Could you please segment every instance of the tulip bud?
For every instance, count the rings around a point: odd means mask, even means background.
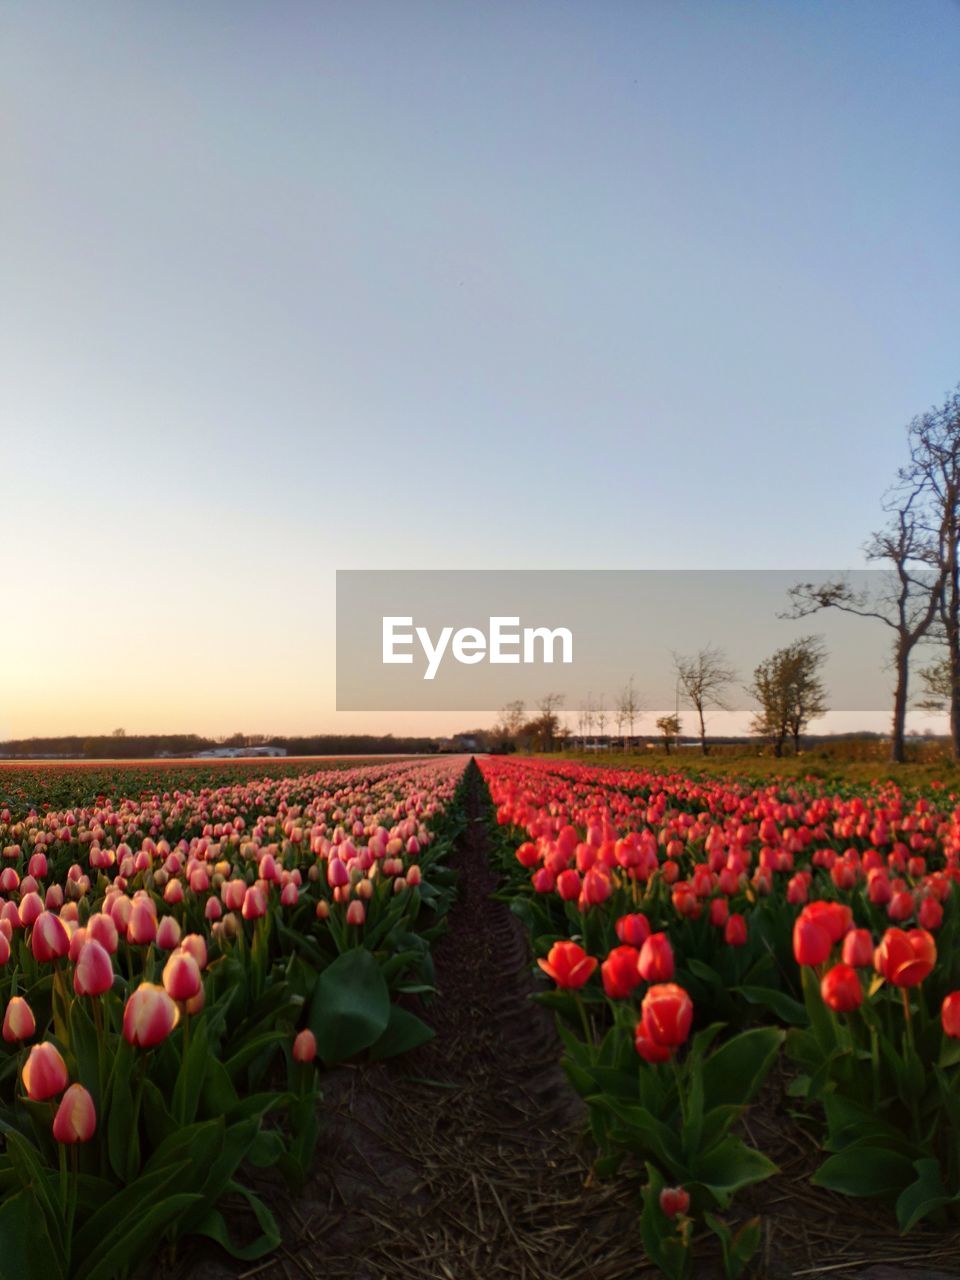
[[[302,1063],[310,1063],[316,1058],[317,1048],[315,1035],[308,1027],[298,1032],[293,1044],[292,1055],[295,1061]]]
[[[33,926],[31,937],[31,950],[34,958],[41,963],[60,958],[68,954],[70,943],[69,934],[59,917],[47,911],[43,911],[37,918]]]
[[[748,940],[747,922],[743,914],[733,914],[727,919],[724,932],[725,943],[733,947],[744,946]]]
[[[21,1070],[21,1080],[28,1096],[33,1102],[45,1101],[63,1092],[68,1082],[67,1068],[61,1055],[54,1045],[48,1041],[33,1046],[28,1057]]]
[[[180,1016],[178,1007],[162,986],[144,982],[128,997],[123,1016],[123,1035],[129,1043],[147,1050],[163,1041],[176,1026]]]
[[[192,955],[198,967],[201,971],[206,968],[208,956],[206,942],[203,936],[195,933],[183,935],[180,945],[180,949]]]
[[[81,1084],[73,1083],[66,1091],[60,1103],[54,1119],[52,1132],[56,1141],[62,1144],[71,1144],[89,1141],[96,1131],[96,1113],[93,1100],[89,1092]]]
[[[863,992],[856,969],[845,963],[834,965],[824,976],[821,983],[821,993],[824,1003],[835,1012],[853,1012],[863,1001]]]
[[[948,1037],[960,1039],[960,991],[954,991],[946,996],[942,1004],[941,1013],[941,1018],[943,1030]]]
[[[640,951],[639,967],[642,978],[648,982],[665,982],[672,978],[674,973],[674,959],[671,945],[666,933],[652,933],[644,942]]]
[[[669,1218],[687,1215],[690,1204],[690,1195],[683,1187],[670,1188],[665,1186],[660,1192],[659,1205],[662,1212]]]
[[[193,956],[181,949],[171,954],[164,967],[162,977],[164,989],[176,1001],[185,1002],[194,998],[200,990],[202,982],[199,968]]]
[[[102,945],[95,940],[88,938],[81,947],[74,970],[73,983],[75,992],[82,996],[97,996],[111,989],[114,979],[114,973],[110,955]]]
[[[156,938],[156,944],[159,949],[169,951],[173,950],[179,945],[181,930],[179,922],[172,916],[164,916],[158,927]]]
[[[13,996],[8,1003],[2,1026],[2,1035],[4,1040],[9,1043],[21,1042],[32,1037],[37,1029],[33,1013],[25,998],[18,996]]]
[[[674,1048],[684,1043],[689,1035],[693,1017],[693,1004],[686,990],[672,983],[653,985],[647,990],[641,1005],[643,1024],[651,1039],[663,1047]]]
[[[242,908],[242,915],[245,920],[257,919],[266,915],[267,907],[265,893],[256,886],[252,886],[245,890]]]
[[[354,899],[350,903],[347,909],[346,916],[346,921],[348,925],[360,926],[364,924],[365,920],[365,906],[362,900],[358,899]]]

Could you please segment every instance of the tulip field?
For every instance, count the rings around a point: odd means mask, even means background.
[[[112,1280],[132,1274],[147,1257],[184,1236],[205,1237],[245,1264],[272,1252],[281,1240],[274,1214],[248,1183],[249,1172],[273,1168],[294,1191],[308,1175],[318,1137],[321,1068],[354,1058],[383,1059],[423,1044],[432,1030],[398,999],[431,987],[432,946],[453,896],[453,875],[443,863],[459,831],[457,788],[464,761],[449,758],[315,771],[283,765],[269,778],[228,771],[222,785],[206,785],[188,768],[98,770],[36,767],[0,770],[0,994],[3,1011],[0,1059],[0,1275],[5,1280]],[[241,1235],[220,1209],[225,1197],[246,1205]]]
[[[503,893],[527,928],[548,987],[539,998],[556,1012],[567,1075],[587,1105],[599,1176],[640,1175],[642,1247],[665,1277],[699,1276],[704,1248],[728,1277],[766,1273],[758,1255],[764,1224],[742,1205],[757,1205],[759,1186],[779,1172],[773,1159],[751,1137],[750,1114],[775,1073],[785,1084],[777,1119],[815,1133],[821,1154],[808,1180],[865,1206],[883,1226],[952,1242],[952,1261],[960,1258],[960,925],[960,801],[938,784],[908,795],[891,783],[835,791],[816,781],[768,780],[762,784],[493,756],[480,763],[495,809],[497,861],[505,879]]]
[[[960,800],[943,785],[829,784],[813,779],[743,780],[580,764],[558,758],[443,757],[368,764],[56,766],[0,768],[0,1280],[123,1280],[193,1241],[227,1261],[215,1275],[287,1275],[265,1269],[293,1241],[283,1206],[297,1204],[332,1153],[323,1142],[333,1074],[348,1071],[352,1095],[376,1079],[410,1116],[399,1164],[376,1168],[341,1213],[358,1221],[347,1253],[378,1236],[377,1266],[336,1275],[572,1277],[585,1274],[561,1247],[577,1199],[592,1223],[609,1187],[634,1226],[593,1244],[589,1273],[606,1279],[773,1276],[764,1187],[775,1186],[792,1131],[814,1155],[803,1184],[844,1201],[888,1239],[923,1240],[921,1256],[943,1263],[960,1248]],[[507,1105],[532,1125],[561,1060],[578,1133],[559,1140],[483,1134]],[[400,1117],[361,1104],[349,1127],[400,1125]],[[322,1247],[300,1273],[332,1275],[330,1247]],[[454,1227],[432,1228],[447,1184]],[[547,1020],[549,1037],[522,1038],[535,1016]],[[587,1123],[588,1165],[574,1164]],[[444,1147],[412,1151],[424,1134]],[[780,1202],[802,1192],[797,1172]],[[392,1199],[376,1200],[385,1174]],[[517,1100],[531,1078],[529,1109]]]

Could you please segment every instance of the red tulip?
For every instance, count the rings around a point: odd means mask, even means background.
[[[581,883],[579,873],[571,868],[560,872],[556,881],[556,891],[563,901],[571,901],[579,897],[581,889]]]
[[[31,1101],[45,1101],[63,1092],[68,1082],[67,1068],[62,1057],[56,1047],[50,1041],[32,1046],[29,1055],[21,1070],[21,1077],[24,1088]]]
[[[960,991],[954,991],[946,996],[943,1002],[941,1010],[941,1019],[944,1032],[948,1037],[960,1039]]]
[[[114,977],[114,973],[111,957],[104,947],[95,940],[90,939],[84,942],[77,959],[74,970],[73,983],[75,992],[82,996],[97,996],[112,988]]]
[[[640,951],[639,967],[642,978],[648,982],[667,982],[673,977],[675,969],[672,948],[667,935],[661,932],[652,934],[646,939]]]
[[[2,1035],[4,1040],[9,1043],[21,1042],[32,1037],[36,1030],[36,1023],[32,1010],[24,997],[14,996],[9,1001],[5,1014],[2,1027]]]
[[[844,903],[821,900],[808,903],[801,914],[801,918],[814,921],[826,931],[832,944],[837,944],[853,925],[852,909]]]
[[[148,1049],[162,1042],[176,1026],[180,1016],[179,1008],[163,987],[152,983],[143,982],[129,997],[124,1010],[123,1023],[123,1035],[129,1043],[144,1049]]]
[[[800,966],[816,966],[825,962],[829,957],[832,945],[830,936],[821,924],[807,917],[805,917],[806,907],[795,923],[793,933],[793,948],[796,961]]]
[[[934,930],[942,926],[943,916],[943,908],[935,897],[925,897],[921,903],[917,914],[919,926],[927,930]]]
[[[670,1188],[665,1186],[660,1192],[659,1205],[662,1212],[669,1218],[686,1215],[690,1205],[690,1195],[683,1187]]]
[[[724,928],[729,917],[729,901],[724,897],[718,897],[711,900],[709,912],[710,923],[716,928]]]
[[[89,1141],[93,1136],[96,1129],[97,1118],[93,1100],[89,1092],[81,1084],[73,1083],[66,1091],[60,1103],[53,1122],[53,1136],[60,1144],[72,1144]]]
[[[640,913],[633,913],[618,918],[615,924],[616,935],[621,942],[636,947],[641,947],[651,933],[651,928],[647,917]]]
[[[601,975],[605,994],[612,999],[625,999],[642,980],[638,969],[639,953],[635,947],[628,945],[621,945],[612,949],[601,966]]]
[[[895,927],[887,930],[875,952],[874,965],[879,974],[894,985],[900,987],[910,987],[921,984],[934,968],[937,954],[935,942],[931,934],[922,929],[914,929],[906,932]]]
[[[594,957],[587,955],[579,945],[571,941],[559,941],[552,946],[546,959],[539,959],[538,964],[560,988],[575,990],[581,988],[588,980],[596,968],[599,961]]]
[[[299,1032],[295,1038],[292,1051],[292,1055],[295,1061],[302,1063],[310,1063],[315,1059],[317,1051],[316,1037],[310,1029],[306,1028]]]
[[[687,992],[676,984],[668,983],[649,987],[641,1004],[643,1024],[650,1037],[663,1047],[674,1048],[685,1042],[689,1034],[693,1017],[693,1004]]]
[[[824,1003],[835,1012],[849,1013],[859,1007],[863,999],[863,992],[856,969],[849,964],[841,963],[832,967],[824,976],[821,982],[821,993]]]
[[[854,929],[849,932],[844,939],[842,951],[842,959],[844,964],[857,968],[869,967],[873,962],[874,946],[872,936],[868,929]]]
[[[669,1061],[671,1056],[671,1050],[652,1039],[642,1017],[635,1030],[635,1047],[638,1054],[644,1061],[653,1064]]]
[[[743,914],[731,914],[727,920],[724,931],[724,939],[727,944],[734,947],[744,946],[748,940],[747,922]]]

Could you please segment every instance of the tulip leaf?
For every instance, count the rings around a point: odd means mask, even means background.
[[[209,1212],[195,1229],[196,1233],[213,1239],[233,1257],[245,1261],[254,1261],[275,1250],[281,1244],[281,1236],[274,1216],[261,1199],[237,1182],[230,1182],[226,1188],[229,1193],[243,1196],[247,1200],[262,1234],[249,1244],[239,1245],[232,1240],[224,1217],[216,1208]]]
[[[915,1179],[914,1166],[908,1157],[887,1147],[872,1145],[869,1139],[851,1144],[839,1152],[828,1157],[812,1177],[812,1183],[847,1195],[861,1197],[877,1197],[898,1194]]]
[[[97,1260],[97,1251],[108,1242],[114,1233],[123,1231],[128,1218],[134,1221],[138,1214],[143,1212],[144,1206],[159,1200],[168,1189],[190,1169],[191,1159],[187,1158],[173,1164],[168,1164],[142,1174],[103,1203],[74,1236],[72,1251],[73,1257],[89,1261]]]
[[[207,1027],[204,1018],[195,1019],[189,1046],[182,1058],[172,1097],[172,1111],[180,1124],[191,1124],[195,1118],[208,1062],[211,1057],[208,1047]]]
[[[60,1280],[65,1274],[63,1259],[58,1253],[48,1232],[38,1228],[38,1220],[42,1220],[43,1213],[35,1196],[30,1190],[25,1189],[12,1196],[5,1197],[0,1207],[0,1280],[22,1280],[26,1277],[44,1276],[46,1280]]]
[[[777,1027],[759,1027],[740,1033],[724,1043],[704,1061],[702,1073],[706,1106],[710,1108],[729,1103],[744,1105],[756,1094],[770,1069],[785,1038],[785,1033]]]
[[[747,985],[733,988],[734,993],[741,995],[748,1003],[766,1008],[777,1016],[782,1022],[796,1026],[804,1026],[809,1022],[805,1006],[786,993],[774,988]]]
[[[86,1256],[75,1273],[75,1280],[116,1280],[117,1275],[141,1259],[144,1253],[151,1248],[176,1219],[200,1199],[199,1195],[188,1193],[177,1193],[159,1201],[140,1204],[122,1220],[96,1248],[92,1256]]]
[[[319,975],[309,1009],[308,1024],[316,1038],[319,1057],[327,1065],[344,1061],[375,1044],[387,1027],[390,1016],[390,1000],[387,984],[373,955],[363,948],[354,948],[343,953]]]
[[[112,1070],[107,1129],[107,1143],[110,1165],[115,1175],[122,1181],[129,1181],[139,1168],[139,1143],[137,1131],[137,1118],[134,1113],[131,1078],[134,1061],[132,1049],[124,1042],[118,1045]]]
[[[413,1013],[397,1005],[392,1005],[390,1012],[388,1024],[383,1033],[370,1050],[371,1060],[376,1061],[406,1053],[422,1045],[435,1037],[435,1031]]]
[[[778,1167],[761,1152],[748,1146],[735,1136],[728,1136],[697,1160],[691,1171],[693,1177],[710,1191],[722,1207],[726,1206],[736,1191],[772,1176],[778,1172]]]
[[[932,1158],[922,1158],[913,1163],[917,1174],[916,1180],[904,1189],[897,1199],[896,1208],[898,1224],[905,1235],[922,1219],[948,1203],[957,1199],[946,1190],[943,1184],[939,1162]]]

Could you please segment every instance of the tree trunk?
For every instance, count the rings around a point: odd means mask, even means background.
[[[955,760],[960,760],[960,584],[956,559],[956,549],[954,548],[945,586],[946,598],[946,632],[950,678],[950,732],[952,755]]]
[[[901,645],[898,649],[896,657],[896,669],[897,675],[891,741],[891,761],[902,764],[905,760],[905,723],[907,708],[909,661],[909,649]]]
[[[708,755],[708,748],[706,738],[704,717],[702,708],[698,708],[700,728],[701,748],[703,757]]]

